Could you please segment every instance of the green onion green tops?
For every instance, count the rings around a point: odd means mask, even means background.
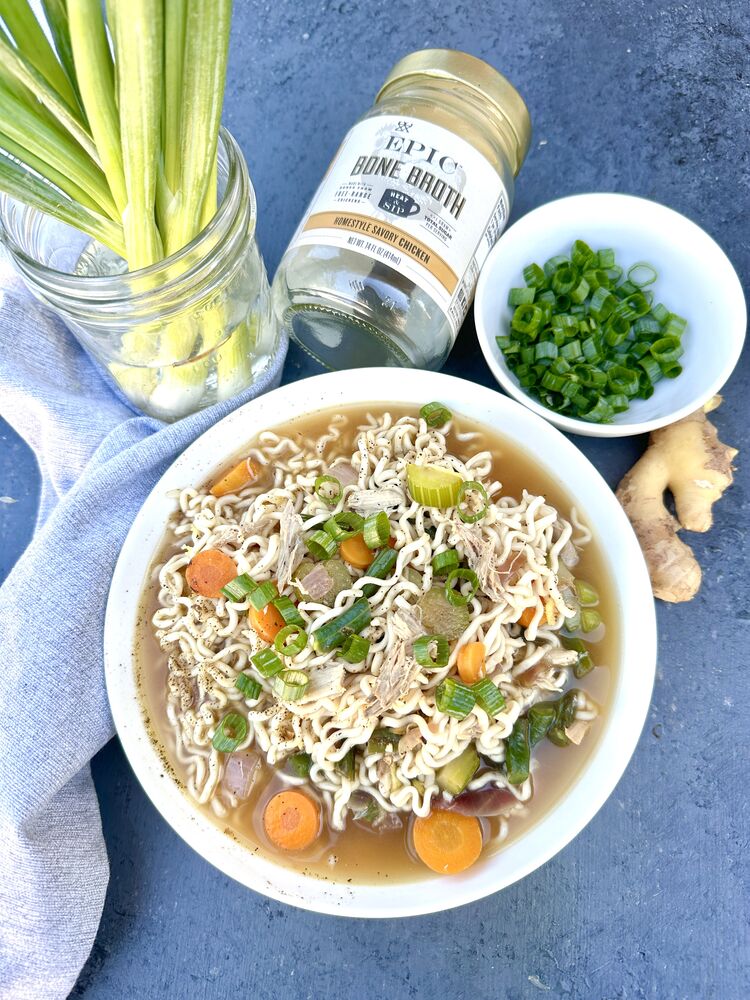
[[[659,379],[677,377],[683,369],[679,361],[684,349],[681,340],[688,323],[654,300],[650,286],[656,281],[657,271],[645,261],[631,265],[624,280],[612,249],[593,251],[583,240],[575,240],[569,257],[554,256],[542,268],[533,263],[522,269],[526,287],[510,289],[508,303],[513,309],[509,330],[495,339],[508,365],[522,387],[552,411],[592,422],[610,423],[616,414],[627,410],[633,399],[649,399]]]
[[[231,753],[240,745],[247,736],[248,728],[247,721],[244,716],[234,712],[231,712],[224,716],[217,727],[212,740],[212,747],[221,752]]]

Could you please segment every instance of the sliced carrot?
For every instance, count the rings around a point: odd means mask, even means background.
[[[251,458],[246,458],[239,463],[213,485],[210,490],[211,494],[218,498],[231,493],[236,493],[246,486],[254,482],[259,476],[261,472],[261,466]]]
[[[237,566],[232,558],[219,550],[207,549],[197,554],[191,561],[186,570],[186,579],[192,590],[204,597],[217,598],[221,597],[220,589],[237,576]]]
[[[268,603],[260,612],[253,607],[250,608],[248,617],[251,625],[261,638],[267,642],[272,643],[286,623],[280,612],[273,603]]]
[[[359,533],[348,538],[341,542],[339,550],[342,559],[357,568],[364,569],[370,566],[374,558],[375,554],[365,543],[363,534]]]
[[[456,874],[470,867],[480,856],[482,848],[482,833],[479,821],[476,817],[463,815],[459,813],[434,810],[426,817],[415,819],[413,827],[413,843],[417,854],[428,867],[439,874]]]
[[[464,644],[459,650],[457,660],[458,673],[462,681],[467,684],[472,684],[485,676],[485,647],[483,642],[477,641]]]
[[[318,836],[320,829],[320,809],[317,803],[309,796],[297,790],[287,790],[276,794],[267,803],[263,817],[264,828],[268,837],[277,847],[287,851],[297,851],[308,847]]]
[[[522,613],[519,619],[520,624],[525,628],[529,626],[532,622],[537,610],[537,607],[526,607]]]

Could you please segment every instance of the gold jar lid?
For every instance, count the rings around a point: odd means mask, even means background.
[[[479,94],[495,113],[492,117],[500,123],[499,134],[514,174],[517,175],[528,150],[531,134],[531,122],[526,104],[510,81],[486,62],[469,54],[449,49],[427,49],[412,53],[404,57],[393,67],[376,97],[377,102],[395,82],[402,82],[407,78],[430,77],[459,83]]]

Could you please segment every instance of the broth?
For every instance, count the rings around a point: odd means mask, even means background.
[[[261,757],[260,771],[249,797],[227,816],[219,819],[210,809],[194,804],[227,834],[247,846],[250,851],[314,877],[342,882],[377,883],[386,880],[394,882],[436,877],[414,854],[410,838],[411,816],[399,830],[378,832],[349,817],[344,831],[334,831],[324,821],[322,834],[309,849],[294,853],[282,853],[267,839],[261,819],[266,802],[285,785],[275,769]],[[501,850],[536,824],[574,783],[598,741],[619,658],[619,618],[609,583],[610,572],[599,541],[595,536],[581,551],[576,573],[594,585],[600,595],[599,609],[607,626],[603,638],[589,647],[597,669],[573,682],[598,704],[600,711],[581,744],[560,748],[545,740],[532,750],[534,795],[521,814],[509,817],[507,838],[498,844],[499,817],[481,818],[485,846],[477,865],[481,866],[497,850]],[[180,548],[169,531],[149,573],[136,632],[136,670],[144,715],[167,772],[184,788],[186,775],[174,752],[174,735],[165,714],[166,656],[159,647],[150,622],[157,606],[156,568]],[[499,432],[456,414],[448,441],[449,451],[461,457],[486,450],[493,454],[492,475],[502,483],[504,495],[519,497],[524,489],[543,496],[568,518],[572,501],[555,477],[519,447],[504,439]],[[336,454],[353,453],[357,426],[365,421],[367,414],[391,413],[395,419],[414,414],[415,410],[401,405],[367,404],[338,409],[350,419],[342,438],[346,443]],[[322,410],[273,428],[276,433],[298,440],[317,440],[326,432],[334,411]],[[241,459],[251,442],[238,451],[235,460]],[[460,440],[470,431],[477,435],[468,442]],[[577,511],[585,522],[585,511]]]

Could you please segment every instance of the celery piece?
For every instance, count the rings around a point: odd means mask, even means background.
[[[47,213],[61,221],[88,234],[120,255],[124,254],[124,246],[122,228],[112,220],[91,211],[66,197],[49,183],[37,177],[21,164],[0,152],[0,190],[34,208]]]
[[[58,60],[27,0],[0,0],[0,16],[4,21],[18,48],[47,82],[74,111],[78,110],[77,95],[65,70]]]
[[[124,213],[127,202],[118,113],[114,97],[114,68],[99,0],[68,0],[69,30],[79,88],[91,131],[99,153],[104,171],[120,216]]]
[[[9,43],[6,36],[0,33],[0,61],[4,74],[9,74],[26,87],[40,103],[50,111],[58,122],[76,141],[86,152],[97,165],[101,166],[96,147],[91,136],[83,125],[79,117],[48,83],[23,54]]]
[[[113,218],[119,218],[118,213],[102,171],[64,131],[29,107],[7,87],[5,83],[0,80],[0,125],[4,134],[45,162],[50,163],[55,170],[63,172],[79,187],[88,193],[106,214]]]
[[[55,50],[76,95],[79,108],[83,109],[78,90],[70,36],[66,0],[41,0],[46,21],[53,39]]]
[[[231,18],[231,0],[192,0],[188,7],[182,72],[183,100],[180,124],[180,166],[175,209],[166,236],[166,247],[169,254],[174,253],[189,242],[200,230],[203,206],[217,153],[218,135],[224,90]]]
[[[154,213],[157,167],[160,145],[160,125],[163,47],[163,7],[148,0],[131,0],[124,6],[117,0],[111,0],[107,5],[110,24],[114,23],[115,56],[118,84],[120,128],[127,199],[123,220],[129,267],[133,270],[149,266],[162,258],[163,248]]]
[[[0,148],[52,183],[67,195],[74,201],[96,213],[100,212],[100,206],[89,194],[72,181],[69,176],[9,137],[0,130]]]
[[[456,505],[463,480],[459,474],[448,469],[434,465],[424,465],[408,464],[407,469],[407,478],[408,486],[412,499],[423,506],[445,509]]]
[[[180,151],[181,119],[183,87],[183,68],[187,15],[187,0],[170,0],[165,6],[164,64],[164,80],[162,136],[164,171],[167,186],[172,194],[177,190],[180,174]]]

